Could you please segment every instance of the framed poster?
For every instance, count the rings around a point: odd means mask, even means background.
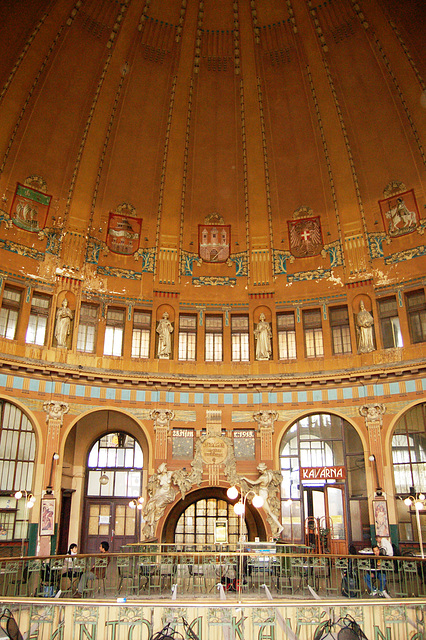
[[[225,521],[216,521],[215,526],[215,543],[218,544],[227,544],[228,542],[228,537],[227,522]]]
[[[40,530],[40,535],[54,535],[55,515],[55,498],[48,498],[43,498],[41,501],[41,507]]]
[[[375,527],[375,533],[376,537],[381,536],[390,537],[387,506],[386,500],[373,500],[373,511]]]

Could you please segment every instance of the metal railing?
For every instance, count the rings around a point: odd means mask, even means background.
[[[426,598],[426,560],[416,557],[392,557],[320,555],[311,553],[236,552],[211,549],[207,551],[183,548],[179,551],[164,550],[163,545],[142,545],[136,551],[129,553],[47,557],[0,558],[0,597],[55,597],[58,593],[62,597],[143,599],[153,597],[163,597],[177,599],[204,597],[249,598],[360,598],[380,596],[395,598]]]

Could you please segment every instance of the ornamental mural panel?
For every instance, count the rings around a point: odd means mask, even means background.
[[[320,254],[323,247],[323,242],[319,215],[315,217],[305,218],[288,221],[289,228],[290,248],[292,255],[298,258],[313,256]]]
[[[385,228],[389,236],[396,237],[411,233],[415,231],[417,227],[419,218],[419,212],[413,189],[392,196],[379,201],[380,208]]]
[[[132,255],[138,250],[140,241],[140,236],[142,224],[142,219],[115,213],[110,213],[108,227],[106,243],[110,251],[122,255]]]
[[[45,226],[52,196],[46,194],[42,192],[19,183],[18,182],[12,202],[10,217],[15,225],[25,230],[32,232],[40,232]]]

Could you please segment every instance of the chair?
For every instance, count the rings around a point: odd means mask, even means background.
[[[138,589],[139,585],[137,573],[135,570],[135,556],[117,556],[117,567],[119,579],[118,588],[117,590],[120,594],[124,582],[126,582],[126,593],[132,593]]]
[[[62,574],[62,592],[64,596],[71,595],[76,591],[80,577],[85,572],[86,568],[86,558],[74,557],[72,563],[72,567],[68,568],[66,572]]]
[[[20,583],[18,577],[21,562],[18,560],[16,561],[6,561],[1,564],[0,572],[3,577],[3,584],[2,595],[6,596],[11,595],[15,596],[19,594],[20,587]]]
[[[95,593],[100,593],[102,586],[103,595],[106,595],[106,573],[109,562],[109,557],[95,557],[93,566],[90,571],[86,573],[86,578],[82,593],[83,596],[90,596],[94,597]]]

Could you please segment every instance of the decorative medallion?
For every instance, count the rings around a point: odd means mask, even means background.
[[[114,213],[110,213],[108,227],[106,243],[110,250],[115,253],[122,255],[133,255],[139,248],[142,219],[126,215]]]
[[[52,197],[42,192],[27,186],[17,183],[16,189],[12,203],[10,217],[15,225],[25,230],[37,233],[45,227],[47,217]]]
[[[315,217],[305,218],[289,221],[288,220],[290,243],[290,250],[293,256],[299,258],[313,256],[320,254],[323,247],[323,242],[319,215]]]
[[[221,263],[226,262],[230,254],[230,243],[231,225],[223,225],[223,218],[217,214],[212,214],[205,218],[204,224],[198,225],[199,249],[199,256],[203,261],[213,263]]]
[[[224,462],[228,454],[228,447],[226,443],[223,438],[214,436],[206,438],[202,443],[201,448],[201,455],[203,460],[205,464],[212,464],[216,465]]]
[[[396,237],[408,234],[414,232],[417,227],[419,216],[418,208],[413,190],[409,190],[379,201],[379,204],[385,227],[389,236]]]

